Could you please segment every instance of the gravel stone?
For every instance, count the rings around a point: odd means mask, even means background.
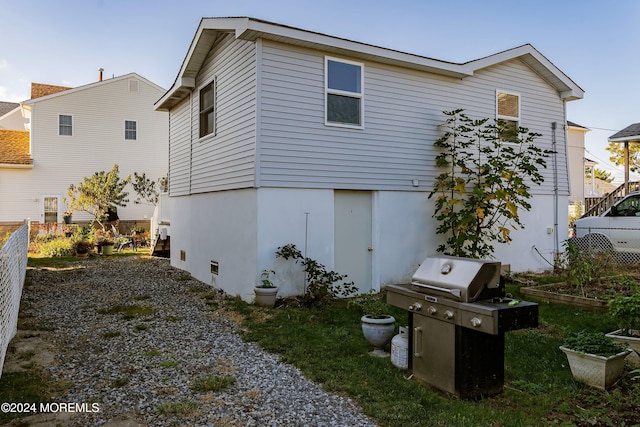
[[[105,257],[77,262],[63,269],[30,268],[31,285],[24,287],[21,309],[26,317],[53,327],[51,336],[56,349],[54,363],[46,368],[56,380],[69,382],[70,387],[63,395],[54,397],[54,402],[99,403],[100,412],[75,414],[66,426],[113,425],[109,420],[134,418],[140,425],[164,426],[376,426],[372,420],[364,416],[356,404],[344,396],[329,393],[303,376],[296,367],[280,362],[278,356],[267,353],[253,343],[243,342],[231,314],[221,310],[211,310],[207,303],[222,301],[223,295],[170,265],[167,259],[142,256],[130,257]],[[200,377],[232,375],[237,382],[225,390],[214,392],[200,392],[192,389],[192,383]],[[127,320],[123,313],[107,314],[115,306],[132,304],[153,308],[152,314],[134,316]]]

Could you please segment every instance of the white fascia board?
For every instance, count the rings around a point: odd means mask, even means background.
[[[632,135],[632,136],[616,138],[608,138],[608,141],[611,142],[617,143],[622,142],[640,142],[640,135]]]
[[[584,90],[581,88],[550,61],[530,44],[526,44],[515,48],[469,62],[464,64],[468,72],[472,73],[478,70],[492,66],[502,62],[508,61],[513,59],[520,58],[543,78],[558,90],[561,98],[568,101],[584,98]]]

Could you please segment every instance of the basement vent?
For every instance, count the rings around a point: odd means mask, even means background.
[[[182,261],[186,261],[186,251],[182,250],[180,252],[180,260]]]
[[[210,266],[210,270],[212,274],[217,275],[219,274],[219,264],[217,261],[211,260]]]

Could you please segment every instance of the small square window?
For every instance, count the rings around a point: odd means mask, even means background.
[[[72,136],[73,132],[72,120],[72,116],[70,115],[59,115],[59,135],[64,136]]]
[[[137,138],[137,123],[138,122],[134,121],[125,120],[125,140],[136,140]]]
[[[215,80],[200,90],[200,112],[199,117],[200,125],[200,137],[215,133]]]

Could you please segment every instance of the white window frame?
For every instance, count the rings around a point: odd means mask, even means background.
[[[58,116],[58,136],[67,137],[72,137],[74,133],[74,128],[73,124],[74,122],[74,116],[71,114],[65,114],[59,113]],[[70,127],[71,129],[71,133],[70,135],[62,134],[61,132],[62,126],[60,122],[60,120],[62,116],[66,116],[71,117],[71,123]]]
[[[198,91],[198,136],[200,140],[216,136],[217,132],[217,80],[217,76],[213,76],[215,77],[210,81],[201,87]],[[201,122],[203,113],[201,101],[202,92],[207,86],[211,86],[213,91],[213,127],[212,132],[202,135],[202,126]]]
[[[356,129],[364,129],[364,63],[357,62],[335,57],[325,56],[324,61],[324,72],[325,76],[324,87],[325,91],[324,96],[324,115],[325,125],[328,126]],[[360,93],[338,90],[329,88],[329,71],[328,62],[330,61],[339,62],[360,67]],[[360,99],[360,124],[353,124],[328,121],[328,95],[331,94]]]
[[[124,140],[127,141],[137,141],[138,139],[138,131],[137,120],[133,120],[125,119],[124,122]],[[134,133],[134,138],[127,138],[127,130],[128,132],[127,126],[127,122],[131,122],[135,124],[135,129],[133,130]],[[132,131],[132,130],[128,130],[131,131]]]
[[[522,98],[520,93],[504,90],[496,89],[495,96],[495,115],[497,120],[512,121],[516,122],[516,127],[521,127],[521,100]],[[515,96],[518,98],[517,111],[518,115],[517,117],[513,116],[503,115],[499,114],[499,95],[500,93],[508,95]],[[509,143],[514,143],[506,140],[502,142]]]

